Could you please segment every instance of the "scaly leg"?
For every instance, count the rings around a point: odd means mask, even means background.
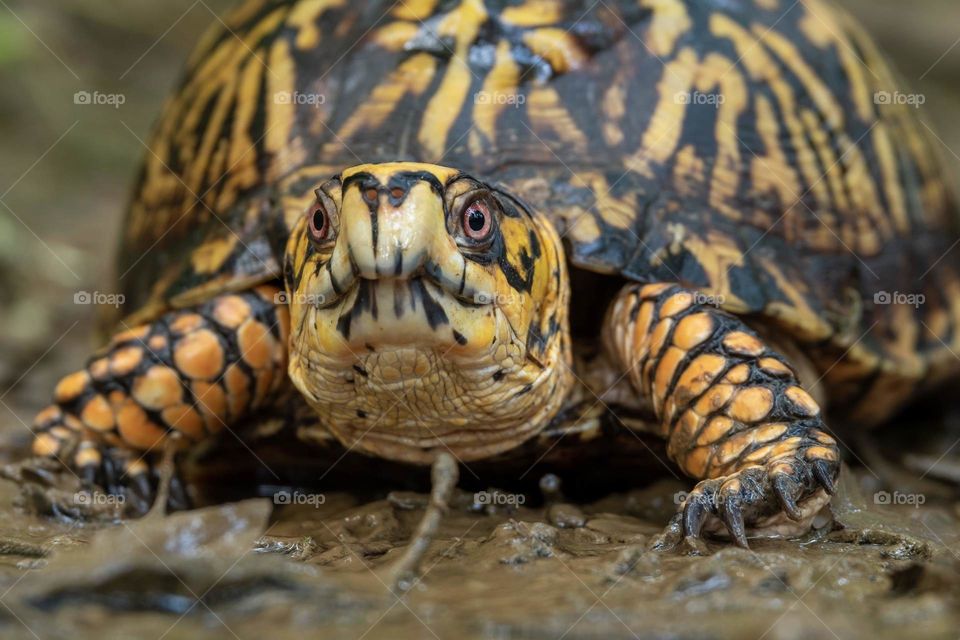
[[[65,459],[89,482],[117,494],[129,488],[135,497],[147,502],[154,491],[149,452],[158,452],[174,433],[186,447],[199,442],[228,426],[253,409],[269,404],[286,380],[286,339],[289,323],[286,305],[275,304],[276,288],[264,286],[252,291],[218,296],[196,308],[169,312],[154,322],[117,333],[102,351],[94,355],[83,369],[63,378],[54,389],[54,404],[40,412],[34,422],[35,438],[32,449],[36,455]]]
[[[746,531],[794,533],[808,530],[815,514],[829,501],[839,469],[839,454],[835,441],[826,433],[817,403],[799,384],[795,372],[780,355],[769,349],[741,320],[714,307],[698,303],[699,295],[674,284],[627,285],[610,308],[604,333],[607,347],[628,373],[633,386],[652,400],[664,437],[668,439],[668,454],[688,475],[701,480],[687,498],[682,509],[683,535],[698,539],[706,524],[712,529],[726,529],[737,544],[747,547]]]

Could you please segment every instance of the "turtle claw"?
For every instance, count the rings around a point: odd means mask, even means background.
[[[101,474],[99,465],[90,464],[82,466],[78,470],[78,475],[83,486],[86,487],[95,487],[100,486],[100,478]]]
[[[820,458],[813,460],[792,456],[768,461],[765,465],[747,467],[727,476],[701,481],[690,493],[682,508],[682,536],[688,539],[699,539],[704,530],[714,532],[721,526],[738,546],[748,549],[747,530],[764,530],[779,512],[791,521],[801,524],[823,505],[806,505],[805,501],[823,490],[831,496],[835,488],[835,478],[839,470],[839,461]]]
[[[835,487],[833,477],[835,475],[831,468],[831,463],[822,459],[817,459],[812,464],[812,469],[813,475],[819,484],[822,485],[828,494],[834,495],[835,491]],[[833,466],[836,467],[835,463]]]
[[[708,514],[708,510],[702,499],[703,493],[698,494],[690,493],[685,501],[682,516],[683,537],[699,537],[700,535]]]
[[[784,474],[780,474],[773,477],[773,488],[785,513],[791,520],[796,521],[802,520],[803,515],[795,500],[794,495],[799,492],[799,488],[795,482],[788,476]]]
[[[156,493],[148,473],[141,473],[130,478],[125,495],[130,500],[133,510],[139,514],[146,514],[150,509],[156,497]]]
[[[744,518],[739,497],[736,492],[730,492],[722,504],[721,517],[729,533],[738,546],[745,548],[749,548],[746,537]]]
[[[192,506],[192,501],[183,480],[179,474],[175,472],[170,477],[169,493],[166,507],[171,511],[189,510]]]

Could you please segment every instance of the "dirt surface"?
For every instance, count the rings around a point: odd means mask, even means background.
[[[960,616],[960,565],[956,508],[949,500],[886,509],[863,497],[869,474],[848,472],[833,505],[835,517],[801,541],[753,540],[750,551],[712,542],[703,556],[684,549],[665,553],[650,548],[675,507],[674,496],[686,486],[672,480],[584,504],[553,503],[537,508],[482,505],[474,494],[458,493],[426,555],[421,576],[404,591],[393,591],[390,568],[404,552],[428,498],[422,493],[394,493],[381,500],[365,501],[350,493],[290,494],[292,505],[276,507],[271,499],[253,499],[168,515],[153,513],[139,520],[92,524],[90,512],[81,522],[28,515],[23,506],[39,504],[10,482],[0,483],[0,509],[6,515],[0,529],[0,633],[5,638],[300,638],[310,635],[335,638],[894,638],[954,638]]]
[[[78,504],[73,518],[49,516],[49,490],[0,480],[0,637],[7,638],[515,638],[957,638],[960,625],[960,527],[958,521],[955,417],[935,406],[932,429],[913,414],[901,418],[898,428],[855,445],[834,507],[835,519],[802,541],[753,541],[750,552],[713,541],[704,555],[650,550],[655,538],[676,508],[676,495],[691,484],[673,478],[568,503],[553,502],[526,488],[522,507],[479,505],[476,493],[460,493],[425,556],[423,577],[402,594],[390,591],[390,568],[407,547],[427,501],[424,493],[393,493],[399,485],[386,481],[362,493],[341,488],[296,494],[307,504],[280,506],[265,497],[176,514],[117,521],[111,504]],[[113,243],[149,127],[193,41],[232,1],[110,2],[5,1],[0,6],[0,137],[0,385],[0,464],[14,461],[29,440],[31,415],[46,403],[56,378],[79,365],[93,346],[97,309],[74,301],[78,292],[111,292]],[[897,62],[907,84],[926,96],[922,120],[940,136],[942,154],[955,169],[960,161],[960,129],[954,122],[960,103],[960,6],[952,0],[845,0]],[[122,107],[79,105],[72,99],[77,91],[122,93]],[[375,464],[364,477],[379,475]],[[59,497],[74,496],[67,485]]]

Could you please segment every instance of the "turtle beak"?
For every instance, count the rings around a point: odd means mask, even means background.
[[[361,172],[344,178],[339,215],[339,229],[331,257],[325,268],[318,271],[317,291],[320,308],[335,306],[360,281],[382,281],[400,283],[424,277],[440,287],[449,295],[469,304],[478,304],[493,300],[496,292],[496,280],[480,266],[465,259],[447,228],[444,200],[436,180],[412,178],[410,172],[395,174],[386,180]]]
[[[348,253],[356,275],[367,280],[392,279],[406,280],[418,275],[431,256],[443,253],[450,241],[446,231],[442,200],[425,180],[403,185],[383,186],[371,179],[366,182],[362,179],[345,186],[341,211],[341,225],[335,253],[342,250]]]

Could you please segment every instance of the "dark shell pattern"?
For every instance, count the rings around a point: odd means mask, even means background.
[[[919,379],[930,385],[956,372],[960,338],[960,282],[953,244],[960,235],[954,202],[931,131],[909,101],[897,99],[905,91],[867,36],[843,12],[820,0],[527,0],[275,1],[250,0],[215,25],[192,54],[182,81],[156,124],[127,219],[118,268],[127,313],[138,320],[277,277],[286,232],[321,182],[352,164],[409,159],[444,164],[507,187],[554,220],[575,266],[643,282],[676,282],[699,289],[721,307],[803,344],[835,394],[879,415],[915,390]]]

